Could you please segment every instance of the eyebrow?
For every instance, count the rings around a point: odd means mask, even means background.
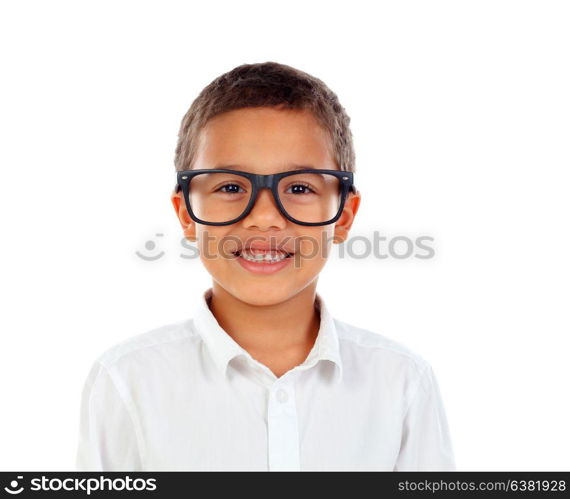
[[[305,169],[319,169],[312,165],[307,165],[291,164],[287,166],[289,167],[283,169],[282,171],[296,170]],[[244,171],[244,167],[241,165],[217,165],[212,168],[217,169],[221,169],[240,170]]]

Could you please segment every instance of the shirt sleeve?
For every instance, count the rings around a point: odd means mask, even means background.
[[[403,421],[403,428],[401,445],[394,471],[456,471],[455,461],[448,424],[439,387],[431,366],[427,365],[423,370]]]
[[[79,439],[76,456],[76,471],[141,471],[142,467],[136,431],[129,409],[117,387],[116,383],[108,369],[97,360],[92,367],[84,384],[81,398]]]

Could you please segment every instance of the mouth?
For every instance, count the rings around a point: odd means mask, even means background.
[[[292,257],[293,254],[286,251],[270,249],[269,250],[253,248],[243,248],[232,253],[238,258],[241,258],[249,262],[261,264],[275,264]]]

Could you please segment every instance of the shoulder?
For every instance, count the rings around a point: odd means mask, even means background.
[[[166,324],[129,337],[111,346],[105,350],[97,357],[96,362],[104,366],[108,369],[131,362],[142,362],[156,358],[173,357],[179,352],[193,345],[199,338],[193,326],[193,318]]]
[[[180,375],[189,364],[195,364],[192,357],[196,356],[198,336],[193,326],[193,318],[182,321],[170,323],[127,338],[111,346],[98,355],[92,363],[84,383],[82,395],[83,405],[85,412],[91,400],[103,401],[109,411],[113,402],[126,405],[132,411],[134,396],[145,394],[155,394],[164,389],[165,384],[174,384]]]
[[[406,368],[418,374],[422,373],[427,369],[431,368],[430,363],[421,355],[405,344],[394,340],[377,332],[355,326],[340,320],[334,319],[341,350],[345,356],[353,357],[355,361],[362,360],[380,366],[384,369],[389,368]]]

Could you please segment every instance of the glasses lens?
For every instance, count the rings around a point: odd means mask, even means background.
[[[339,210],[341,199],[341,186],[339,178],[331,174],[314,172],[316,173],[304,173],[289,175],[280,179],[278,189],[279,198],[286,212],[293,218],[301,222],[314,223],[321,223],[331,220]]]
[[[189,197],[190,205],[195,215],[200,219],[206,222],[227,222],[238,217],[244,212],[252,194],[252,185],[248,178],[236,174],[215,172],[199,174],[192,178],[189,185]]]

